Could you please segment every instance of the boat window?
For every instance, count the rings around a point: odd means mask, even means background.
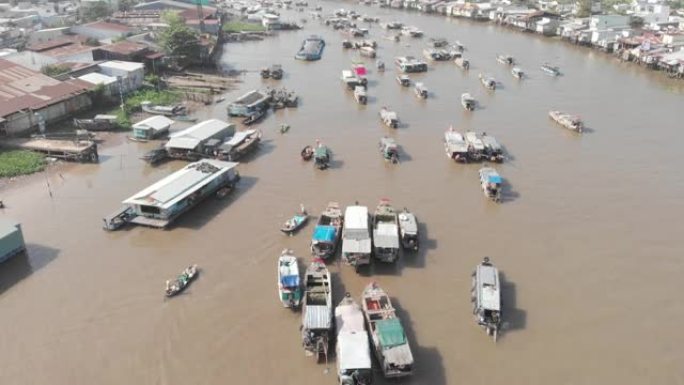
[[[141,212],[151,214],[158,214],[160,213],[160,209],[158,207],[152,206],[141,205],[140,208]]]

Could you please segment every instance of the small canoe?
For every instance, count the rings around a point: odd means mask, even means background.
[[[199,272],[198,267],[195,263],[185,269],[173,281],[169,280],[166,281],[166,288],[165,293],[167,297],[171,297],[179,294],[186,289],[186,288],[196,277]]]
[[[300,205],[300,212],[289,219],[284,223],[280,230],[284,233],[290,235],[294,234],[297,231],[307,223],[309,216],[303,205]]]

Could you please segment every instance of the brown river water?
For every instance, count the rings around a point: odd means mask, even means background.
[[[393,57],[404,53],[422,57],[424,41],[405,39],[399,44],[381,39],[385,32],[376,25],[370,31],[389,70],[377,74],[370,59],[369,105],[358,106],[338,78],[357,56],[341,49],[341,35],[311,19],[305,29],[257,42],[227,45],[222,61],[227,67],[248,70],[239,89],[227,94],[227,101],[209,108],[205,115],[225,119],[225,103],[250,89],[279,83],[261,81],[256,69],[280,62],[287,73],[280,84],[300,93],[300,108],[272,113],[259,125],[265,136],[260,149],[239,167],[243,178],[236,193],[224,200],[209,200],[180,219],[172,229],[163,231],[135,226],[112,234],[101,230],[101,218],[117,208],[120,201],[185,164],[175,161],[152,169],[137,158],[154,144],[129,143],[122,134],[109,139],[98,165],[71,165],[28,178],[1,191],[8,208],[0,214],[21,221],[30,254],[0,265],[0,384],[336,384],[334,359],[326,366],[304,356],[299,333],[300,314],[283,309],[277,298],[276,261],[282,248],[292,248],[306,263],[312,223],[295,237],[284,237],[277,229],[302,203],[317,215],[331,199],[345,206],[357,200],[373,209],[380,198],[389,197],[395,206],[413,209],[421,223],[422,251],[403,255],[396,266],[375,266],[361,275],[335,261],[330,264],[337,303],[346,290],[358,298],[365,284],[375,279],[389,292],[400,311],[416,360],[415,376],[394,382],[405,384],[684,384],[684,302],[681,298],[684,274],[682,225],[684,182],[679,144],[683,142],[683,85],[596,52],[536,36],[517,33],[494,26],[359,6],[359,10],[416,25],[430,35],[463,42],[474,67],[466,74],[449,62],[432,64],[428,73],[413,76],[430,88],[430,99],[421,101],[394,81]],[[496,167],[507,182],[503,204],[496,205],[483,197],[477,174],[480,164],[458,165],[443,155],[442,136],[448,126],[492,133],[507,149],[509,161]],[[470,271],[487,254],[503,273],[505,329],[496,344],[473,322],[469,300]],[[167,301],[163,298],[164,281],[191,263],[198,263],[204,271],[186,294]],[[334,151],[332,168],[321,172],[299,159],[299,149],[319,138]],[[321,34],[328,42],[322,61],[307,63],[292,59],[303,39],[311,33]],[[556,126],[546,115],[551,108],[579,113],[590,127],[582,137]],[[403,161],[396,166],[383,162],[376,145],[382,135],[392,135],[402,147]],[[498,52],[515,56],[531,77],[520,82],[494,59]],[[394,132],[380,125],[377,113],[384,104],[396,109],[403,124]],[[494,74],[503,86],[491,94],[476,80],[479,72]],[[468,114],[459,105],[459,95],[469,90],[483,108]],[[558,64],[565,75],[551,79],[538,69],[544,60]],[[276,127],[284,121],[293,127],[283,136]],[[345,6],[331,1],[325,11]],[[386,383],[376,372],[376,383]]]

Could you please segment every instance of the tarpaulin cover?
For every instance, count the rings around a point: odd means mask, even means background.
[[[402,326],[398,318],[392,318],[390,319],[381,320],[376,323],[381,345],[385,348],[406,344],[406,337]]]
[[[488,182],[491,183],[496,184],[500,184],[502,183],[502,179],[500,176],[496,175],[492,175],[488,176]]]
[[[332,226],[319,226],[321,225],[315,227],[312,239],[315,241],[324,242],[333,242],[335,238],[336,234],[336,229]]]
[[[366,76],[367,72],[365,67],[361,66],[357,66],[356,68],[355,66],[355,71],[358,76]]]
[[[281,283],[283,287],[295,287],[299,286],[299,276],[295,275],[289,275],[287,276],[282,276],[281,279]]]

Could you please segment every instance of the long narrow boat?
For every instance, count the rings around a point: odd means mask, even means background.
[[[326,208],[321,214],[314,230],[311,243],[311,252],[317,257],[325,259],[332,257],[334,255],[341,236],[341,231],[343,223],[343,217],[342,212],[337,202],[329,202]]]
[[[373,376],[368,334],[365,329],[364,316],[361,306],[353,299],[349,293],[346,293],[344,297],[335,310],[335,320],[337,331],[337,357],[338,377],[340,385],[368,385],[372,383]]]
[[[581,119],[577,116],[572,115],[561,111],[549,111],[549,117],[557,123],[566,128],[577,132],[582,134],[584,127],[584,125]]]
[[[165,293],[167,297],[171,297],[179,294],[184,291],[187,287],[196,277],[199,272],[198,266],[194,264],[188,267],[181,272],[173,281],[169,280],[166,281],[166,286]]]
[[[547,74],[551,76],[559,76],[560,72],[559,67],[550,65],[549,63],[543,63],[541,66],[541,70]]]
[[[518,79],[523,79],[525,75],[523,71],[518,67],[513,67],[511,70],[511,72],[512,76]]]
[[[280,301],[285,308],[295,308],[299,306],[302,300],[302,291],[298,261],[296,256],[294,256],[292,250],[284,249],[278,260],[278,292]]]
[[[333,312],[331,278],[328,270],[322,260],[315,258],[307,268],[304,279],[304,288],[302,322],[301,332],[303,345],[306,355],[310,356],[315,355],[318,361],[322,359],[327,360],[329,345],[332,335],[333,321],[332,316]]]
[[[410,346],[402,325],[401,321],[398,317],[389,297],[374,281],[366,287],[362,296],[362,306],[374,348],[374,351],[385,377],[390,378],[404,377],[412,374],[414,361]]]
[[[501,64],[507,65],[511,65],[511,66],[515,64],[515,60],[512,56],[508,55],[497,55],[497,61]]]
[[[499,333],[502,321],[501,291],[499,275],[498,269],[491,264],[489,257],[484,257],[483,261],[476,267],[472,274],[471,297],[473,305],[473,313],[478,324],[496,341]]]
[[[300,212],[294,215],[284,223],[280,230],[282,232],[286,234],[291,235],[297,231],[303,226],[305,225],[308,220],[309,216],[303,204],[300,204]]]

